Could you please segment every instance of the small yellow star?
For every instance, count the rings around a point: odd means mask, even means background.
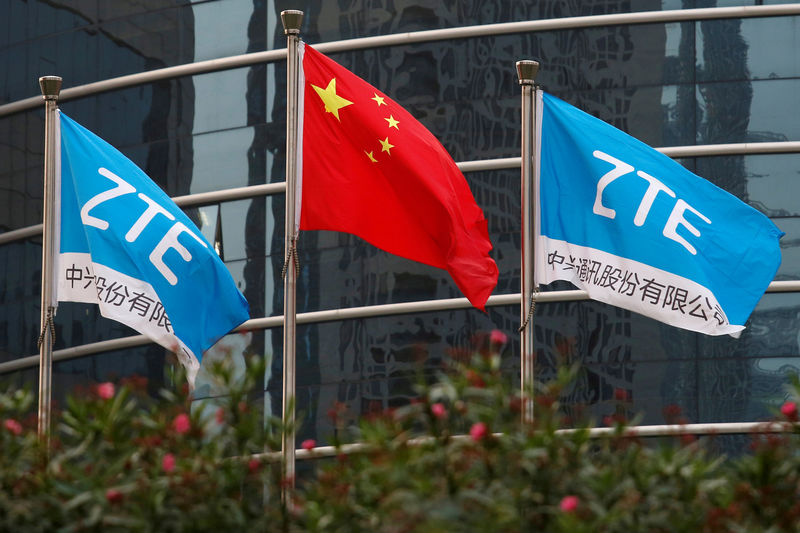
[[[390,144],[388,140],[388,135],[385,140],[379,140],[379,141],[382,146],[382,152],[386,152],[390,154],[390,149],[394,147],[394,145]]]
[[[384,97],[378,96],[377,93],[374,93],[374,97],[372,98],[371,99],[375,101],[379,107],[382,105],[386,105],[384,101]]]
[[[373,151],[368,152],[365,150],[364,152],[373,163],[375,163],[378,161],[374,158],[373,154]]]
[[[336,94],[336,79],[332,78],[327,87],[323,89],[312,84],[312,86],[324,104],[325,108],[325,111],[331,113],[340,121],[338,111],[342,108],[353,104],[353,102],[347,100]]]
[[[398,127],[399,121],[395,120],[391,114],[390,117],[383,119],[385,120],[389,123],[389,127],[392,128],[392,127],[398,130],[400,129]]]

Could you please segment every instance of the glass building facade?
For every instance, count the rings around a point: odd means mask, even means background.
[[[34,226],[42,222],[43,106],[7,107],[38,94],[40,75],[60,75],[67,89],[123,76],[286,47],[279,11],[298,8],[306,12],[300,36],[311,44],[409,32],[497,24],[497,33],[389,46],[346,45],[329,56],[392,97],[431,130],[457,161],[485,161],[484,169],[464,173],[486,216],[500,274],[495,296],[520,292],[520,188],[518,164],[502,162],[520,155],[520,98],[514,62],[534,58],[542,64],[537,80],[545,90],[658,148],[672,148],[680,162],[771,217],[786,234],[782,241],[783,262],[771,289],[761,300],[740,339],[707,336],[669,327],[631,312],[578,298],[539,304],[534,317],[537,374],[544,379],[562,362],[580,362],[583,370],[569,393],[569,406],[587,406],[598,419],[615,411],[614,390],[626,390],[631,412],[641,413],[643,424],[659,424],[677,405],[688,422],[734,422],[762,420],[784,397],[789,374],[800,368],[800,146],[800,14],[744,17],[698,15],[695,20],[589,25],[574,21],[558,29],[507,33],[502,23],[615,14],[770,4],[729,0],[466,0],[451,2],[408,0],[295,1],[233,0],[185,1],[177,0],[0,0],[0,157],[0,378],[36,387],[41,269],[41,236]],[[63,99],[60,109],[122,151],[173,197],[284,181],[286,60],[271,60],[240,67],[176,75],[99,92],[88,87],[80,97]],[[433,376],[454,353],[473,347],[495,328],[510,334],[503,360],[510,379],[519,379],[519,305],[490,304],[486,314],[468,308],[386,315],[379,310],[366,317],[338,320],[303,319],[297,329],[297,402],[306,419],[298,436],[324,442],[334,429],[325,413],[336,401],[344,404],[348,418],[409,402],[419,371]],[[348,234],[306,231],[299,239],[298,313],[461,297],[445,271],[393,257]],[[249,303],[254,320],[283,314],[284,195],[256,193],[233,201],[191,202],[185,209],[220,254]],[[95,306],[64,302],[58,309],[53,380],[56,398],[78,385],[139,374],[157,388],[174,359],[152,343],[98,352],[91,343],[135,335],[129,328],[101,317]],[[250,354],[267,358],[263,403],[266,412],[281,412],[282,327],[272,324],[229,336],[204,359],[226,357],[241,368]],[[200,375],[198,398],[221,393]],[[568,284],[542,288],[568,290]]]

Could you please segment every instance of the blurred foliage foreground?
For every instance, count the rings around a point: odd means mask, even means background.
[[[346,435],[365,444],[351,452],[334,437],[333,455],[316,449],[313,440],[301,445],[316,461],[297,463],[303,474],[297,481],[285,478],[271,451],[280,450],[281,420],[265,417],[248,400],[264,368],[251,360],[246,380],[212,410],[191,410],[187,393],[163,391],[157,399],[141,392],[136,382],[99,384],[74,396],[55,414],[49,448],[38,443],[30,393],[15,391],[0,394],[0,531],[232,531],[245,526],[248,531],[435,532],[467,531],[640,532],[697,531],[800,531],[800,462],[797,433],[753,435],[748,453],[726,459],[707,452],[702,442],[689,438],[663,438],[647,444],[625,434],[626,422],[621,417],[610,421],[613,428],[606,436],[590,438],[588,423],[573,431],[558,431],[566,422],[559,399],[579,370],[564,367],[554,381],[537,385],[536,394],[526,399],[500,375],[500,356],[505,337],[496,331],[479,351],[457,363],[432,384],[421,385],[417,402],[365,418]],[[797,403],[789,401],[765,427],[789,426],[797,420]],[[528,400],[534,404],[535,422],[521,424],[521,409]],[[335,406],[328,415],[341,423],[340,410]],[[221,365],[216,378],[231,381]]]

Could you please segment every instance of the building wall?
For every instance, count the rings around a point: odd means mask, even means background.
[[[800,16],[624,25],[471,38],[341,52],[330,56],[391,96],[427,126],[458,161],[515,157],[520,153],[520,103],[514,61],[533,57],[543,64],[537,80],[548,91],[654,146],[671,146],[800,140],[800,47]],[[748,2],[699,0],[485,1],[436,2],[413,0],[296,1],[218,0],[191,3],[161,0],[75,1],[0,1],[0,101],[0,105],[39,94],[36,78],[47,73],[63,76],[65,87],[171,66],[286,46],[279,16],[281,9],[304,9],[303,39],[311,43],[430,29],[623,12],[743,5]],[[585,369],[569,394],[569,410],[589,409],[599,419],[615,410],[614,389],[628,391],[628,411],[642,413],[642,423],[661,423],[675,405],[690,422],[752,421],[767,416],[769,405],[781,402],[788,373],[798,369],[798,293],[765,294],[740,339],[708,337],[670,327],[598,302],[577,301],[539,304],[534,318],[538,373],[545,379],[560,363],[578,361]],[[62,102],[62,110],[124,152],[172,196],[283,181],[285,140],[285,63],[277,62],[165,80]],[[325,413],[336,402],[345,403],[349,417],[408,402],[419,370],[431,377],[450,357],[485,341],[486,333],[498,327],[510,335],[504,363],[510,379],[518,379],[518,307],[493,306],[484,314],[476,310],[444,311],[311,324],[298,327],[298,406],[307,416],[299,438],[314,436],[323,443],[332,430]],[[445,272],[389,255],[349,235],[307,231],[299,240],[298,312],[457,297],[461,295]],[[283,196],[271,195],[188,209],[208,239],[218,244],[224,260],[250,304],[253,318],[282,314]],[[680,162],[767,214],[787,233],[782,242],[783,262],[776,280],[800,280],[800,256],[797,252],[800,153],[686,158]],[[0,233],[41,222],[43,112],[36,109],[0,117]],[[40,237],[0,244],[0,364],[34,354],[39,331]],[[477,201],[486,214],[500,276],[495,294],[519,293],[520,204],[518,170],[466,172]],[[62,395],[76,384],[142,374],[157,388],[173,359],[152,345],[58,362],[54,369],[55,391]],[[280,413],[282,330],[276,328],[229,336],[224,342],[240,367],[246,355],[258,354],[272,362],[264,381],[264,409]],[[56,349],[132,335],[131,329],[100,317],[94,306],[61,304],[56,320]],[[36,383],[35,367],[11,374],[19,382]],[[199,396],[219,392],[200,380]]]

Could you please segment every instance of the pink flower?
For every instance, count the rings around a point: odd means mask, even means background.
[[[172,423],[173,430],[179,434],[185,434],[191,429],[191,425],[190,420],[188,414],[182,413],[175,417]]]
[[[447,410],[445,406],[441,403],[436,403],[431,406],[431,411],[434,416],[438,419],[442,419],[447,417]]]
[[[225,419],[225,412],[224,408],[220,407],[221,408],[218,408],[215,414],[215,419],[217,423],[218,424],[222,425],[224,423]]]
[[[4,428],[13,434],[19,436],[22,432],[22,427],[20,423],[13,419],[8,418],[4,422]]]
[[[477,422],[471,427],[470,431],[470,435],[473,440],[477,442],[485,438],[488,434],[488,428],[486,424],[482,422]]]
[[[170,473],[175,469],[176,461],[174,455],[168,452],[163,458],[162,463],[162,468],[166,473]]]
[[[115,387],[113,383],[109,382],[105,382],[97,385],[97,393],[100,398],[106,400],[110,399],[114,396],[115,392]]]
[[[503,332],[499,330],[495,329],[490,334],[490,342],[494,345],[504,345],[507,343],[508,339],[507,335]]]
[[[301,448],[307,451],[309,451],[316,447],[316,441],[313,439],[305,439],[301,444]]]
[[[107,489],[105,496],[108,502],[113,504],[120,502],[123,498],[123,494],[119,490],[115,489]]]
[[[575,511],[578,506],[579,502],[579,498],[573,495],[569,495],[564,497],[560,502],[559,507],[561,511],[567,513],[571,513]]]
[[[798,417],[798,407],[796,403],[790,401],[784,403],[781,407],[781,412],[788,420],[796,421]]]

